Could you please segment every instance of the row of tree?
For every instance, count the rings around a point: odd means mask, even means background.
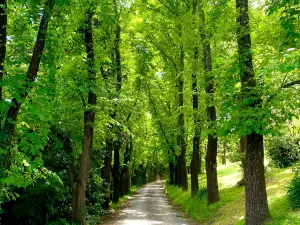
[[[240,140],[240,149],[245,152],[244,166],[246,197],[246,224],[262,224],[270,217],[268,208],[264,172],[264,135],[276,134],[282,123],[298,114],[299,101],[292,96],[298,93],[299,76],[299,32],[297,13],[297,1],[268,2],[265,9],[262,4],[249,4],[248,0],[224,1],[204,1],[200,0],[178,1],[159,0],[155,1],[119,1],[115,0],[95,1],[62,0],[12,1],[0,0],[0,7],[0,76],[0,105],[1,191],[2,213],[9,215],[9,204],[41,179],[50,180],[48,171],[53,171],[62,181],[61,171],[68,171],[69,178],[62,182],[70,188],[72,219],[82,224],[87,224],[87,204],[93,199],[91,190],[99,177],[102,187],[101,208],[107,210],[111,200],[118,202],[120,197],[129,191],[132,184],[137,185],[155,178],[156,174],[162,174],[168,170],[170,183],[182,187],[183,191],[188,191],[188,180],[187,171],[191,171],[191,196],[199,192],[198,174],[202,167],[202,155],[201,146],[205,146],[205,169],[207,177],[207,195],[209,205],[219,201],[217,173],[218,138]],[[52,156],[55,144],[60,144],[59,152]]]

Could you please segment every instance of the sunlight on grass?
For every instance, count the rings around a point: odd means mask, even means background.
[[[218,168],[218,178],[220,193],[220,197],[221,201],[215,204],[208,206],[205,198],[202,199],[190,197],[190,189],[186,192],[182,192],[181,188],[167,185],[166,190],[173,203],[181,207],[183,211],[202,224],[226,225],[235,224],[241,225],[245,223],[244,219],[245,207],[245,200],[244,187],[237,187],[236,184],[241,178],[241,171],[239,166],[235,164],[227,164],[229,165]],[[286,188],[293,176],[293,173],[290,168],[284,169],[279,169],[273,168],[266,172],[267,190],[269,206],[273,220],[267,224],[274,225],[300,225],[300,211],[293,211],[290,207],[286,195]],[[206,178],[205,174],[201,174],[198,179],[200,187],[206,187]]]

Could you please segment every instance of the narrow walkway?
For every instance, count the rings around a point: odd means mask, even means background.
[[[188,225],[173,208],[169,204],[168,200],[163,191],[163,181],[158,181],[146,185],[138,191],[135,195],[131,196],[131,198],[125,208],[121,210],[119,214],[115,216],[113,220],[105,222],[102,224],[113,225],[111,224],[122,225],[154,225],[158,224],[171,225]]]

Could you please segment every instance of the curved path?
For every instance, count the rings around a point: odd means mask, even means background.
[[[139,189],[135,195],[131,196],[125,208],[121,210],[118,214],[114,216],[113,220],[107,221],[102,224],[129,225],[158,225],[162,224],[167,225],[188,225],[172,207],[169,203],[168,200],[163,191],[163,185],[164,181],[158,181],[153,183],[150,183]]]

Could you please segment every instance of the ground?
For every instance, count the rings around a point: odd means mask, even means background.
[[[110,225],[154,225],[158,224],[171,225],[190,225],[194,223],[190,220],[185,218],[173,208],[169,201],[164,192],[164,187],[165,181],[156,181],[156,182],[148,184],[139,189],[136,193],[129,197],[129,199],[124,207],[116,213],[111,215],[110,217],[104,220],[102,224]]]
[[[190,216],[201,224],[220,225],[239,225],[244,224],[245,200],[244,187],[237,187],[236,184],[241,178],[241,171],[238,165],[234,164],[229,164],[231,165],[218,167],[218,178],[221,202],[208,206],[205,197],[199,198],[200,197],[190,198],[190,189],[186,192],[182,192],[180,188],[172,186],[168,186],[165,190],[173,203],[179,207]],[[273,219],[269,224],[276,225],[300,225],[300,211],[298,210],[293,211],[289,206],[286,196],[286,190],[294,174],[292,173],[291,168],[283,169],[269,168],[266,172],[266,177],[268,200],[271,214]],[[205,174],[199,176],[200,187],[205,187],[206,179]]]

